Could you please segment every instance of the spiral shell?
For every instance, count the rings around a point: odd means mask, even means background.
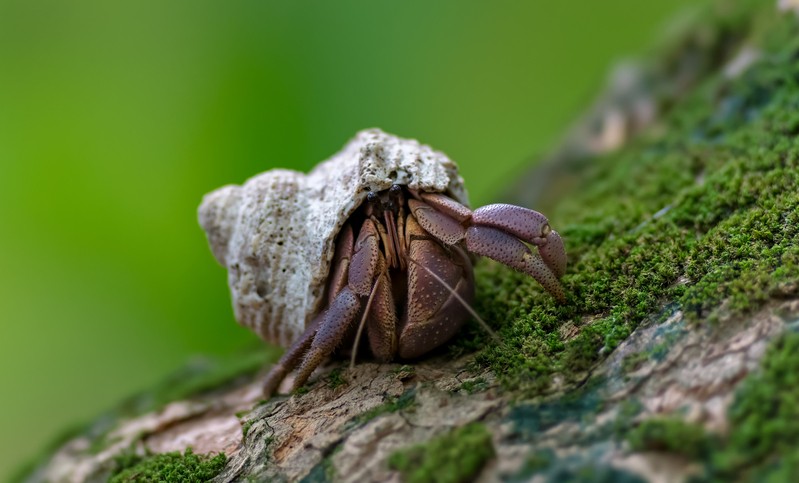
[[[375,129],[360,131],[339,153],[318,165],[308,174],[282,169],[273,169],[253,177],[240,186],[228,185],[207,194],[199,208],[199,221],[207,235],[211,249],[218,262],[227,268],[235,316],[239,323],[249,328],[265,340],[287,347],[302,334],[305,326],[320,309],[334,251],[334,243],[342,226],[364,200],[370,191],[379,192],[398,184],[429,192],[445,192],[458,201],[468,205],[467,195],[456,165],[444,154],[414,140],[402,139]]]

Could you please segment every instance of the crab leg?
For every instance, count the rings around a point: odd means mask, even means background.
[[[377,269],[378,275],[367,300],[363,315],[356,334],[351,357],[351,366],[356,359],[358,347],[364,327],[368,325],[367,336],[372,353],[377,360],[385,362],[390,360],[396,351],[396,330],[397,320],[393,297],[385,259],[381,252],[378,259],[379,263]]]
[[[466,235],[466,229],[455,219],[425,203],[413,199],[409,199],[408,204],[413,215],[424,230],[437,239],[448,245],[454,245],[460,242]]]
[[[554,271],[555,275],[560,278],[565,274],[566,270],[567,260],[565,248],[563,240],[557,231],[551,230],[546,237],[546,243],[538,246],[538,250],[545,264]]]
[[[393,306],[388,287],[388,279],[385,273],[386,262],[379,250],[380,238],[376,223],[368,218],[362,226],[350,260],[347,284],[335,298],[323,314],[317,330],[301,364],[294,382],[294,389],[301,387],[308,379],[314,370],[338,347],[362,308],[364,299],[374,292],[376,299],[369,309],[369,328],[374,325],[372,313],[381,314]],[[392,337],[388,341],[377,339],[370,333],[369,340],[376,355],[389,358],[394,344]],[[395,322],[393,318],[376,322],[388,326],[386,329],[393,335]]]
[[[327,312],[323,312],[312,321],[303,334],[283,355],[277,363],[271,368],[264,381],[262,390],[264,397],[268,399],[276,390],[287,374],[293,370],[300,362],[307,351],[310,347],[323,316]]]
[[[421,193],[419,196],[424,202],[441,212],[460,222],[467,222],[472,216],[472,211],[468,208],[449,197],[438,193]]]
[[[397,317],[390,282],[384,257],[380,253],[378,274],[373,289],[372,302],[367,309],[367,335],[371,351],[375,358],[379,361],[386,362],[390,360],[396,352],[397,342],[396,328],[397,324]]]
[[[471,268],[468,258],[459,256],[456,251],[448,251],[432,236],[422,229],[412,214],[406,217],[406,240],[408,248],[408,257],[414,262],[408,265],[408,279],[407,308],[405,312],[399,337],[398,355],[402,358],[414,358],[422,355],[450,339],[468,317],[468,313],[462,302],[471,303],[474,297],[474,287]],[[455,297],[443,284],[449,286],[459,297]],[[423,264],[428,270],[420,268],[417,264]]]
[[[338,346],[346,333],[348,327],[356,317],[361,308],[361,302],[358,296],[352,291],[351,286],[346,286],[339,294],[323,315],[312,342],[298,370],[293,386],[294,391],[304,385],[312,373]]]
[[[346,286],[350,264],[354,246],[354,236],[352,227],[348,224],[345,224],[337,240],[333,262],[329,279],[328,294],[328,305],[332,303],[335,298],[341,291]]]

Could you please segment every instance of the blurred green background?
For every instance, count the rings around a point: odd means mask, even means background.
[[[196,221],[195,208],[205,192],[276,166],[305,170],[335,152],[359,129],[375,126],[431,144],[459,162],[476,206],[487,202],[530,157],[545,151],[598,89],[612,60],[643,52],[667,17],[696,1],[515,2],[409,1],[379,2],[149,1],[123,2],[5,1],[0,2],[0,371],[0,478],[69,424],[88,419],[121,398],[162,378],[194,354],[232,354],[253,337],[233,321],[224,271],[214,261]]]

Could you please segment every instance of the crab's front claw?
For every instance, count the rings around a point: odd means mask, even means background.
[[[475,209],[472,215],[472,224],[493,227],[513,235],[522,240],[539,246],[547,242],[547,237],[551,232],[547,218],[539,212],[526,208],[509,204],[492,204]]]
[[[469,251],[492,259],[533,277],[551,294],[561,302],[566,300],[564,291],[556,273],[542,258],[533,254],[529,247],[515,237],[501,230],[485,226],[474,225],[468,228],[466,236],[466,247]]]
[[[421,227],[434,237],[448,245],[454,245],[465,239],[467,251],[493,259],[533,277],[549,292],[560,301],[565,301],[565,295],[559,279],[566,271],[566,255],[562,237],[550,227],[546,216],[536,211],[509,204],[491,204],[472,211],[444,195],[423,193],[416,196],[423,201],[412,199],[408,201],[411,211]],[[535,245],[541,255],[534,254],[524,242]]]
[[[547,218],[539,212],[519,206],[507,204],[493,204],[476,209],[472,216],[472,222],[475,224],[499,229],[529,243],[537,246],[544,262],[554,273],[558,279],[565,274],[567,260],[563,240],[557,232],[551,229]]]
[[[563,241],[559,234],[555,230],[551,230],[545,238],[545,243],[538,245],[539,252],[543,260],[549,268],[551,268],[559,279],[565,274],[567,261],[567,257]]]

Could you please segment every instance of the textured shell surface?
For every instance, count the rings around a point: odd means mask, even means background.
[[[362,203],[370,191],[379,192],[398,184],[429,192],[445,192],[461,203],[468,205],[467,195],[456,165],[445,155],[415,140],[399,138],[376,129],[360,131],[339,153],[317,165],[309,174],[283,169],[274,169],[252,177],[242,185],[228,185],[206,194],[199,208],[199,221],[207,235],[211,249],[218,262],[227,268],[235,317],[239,323],[251,329],[266,341],[287,347],[302,334],[306,325],[321,307],[337,235],[346,221]]]

